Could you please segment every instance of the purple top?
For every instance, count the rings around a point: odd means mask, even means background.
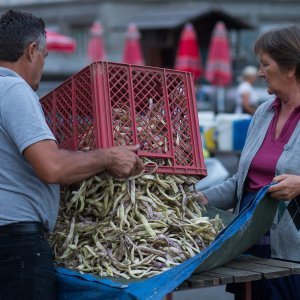
[[[297,124],[300,119],[300,106],[296,107],[287,120],[282,129],[277,139],[275,139],[275,134],[276,126],[281,106],[281,102],[279,98],[276,98],[270,108],[275,110],[275,114],[271,122],[264,140],[263,143],[253,159],[250,165],[245,185],[246,191],[256,191],[263,187],[271,182],[275,175],[275,171],[278,159],[282,153],[284,145],[287,144]]]

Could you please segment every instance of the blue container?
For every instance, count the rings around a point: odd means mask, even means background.
[[[233,127],[233,150],[237,150],[240,151],[243,149],[245,142],[248,128],[250,124],[251,120],[251,118],[248,119],[234,120],[232,125]]]

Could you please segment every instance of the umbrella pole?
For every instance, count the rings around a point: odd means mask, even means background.
[[[225,88],[223,87],[217,87],[217,112],[224,112],[225,110]]]

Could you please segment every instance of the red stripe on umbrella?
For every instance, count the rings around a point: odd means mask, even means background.
[[[102,25],[99,21],[95,21],[91,27],[90,30],[90,38],[88,44],[88,51],[87,49],[88,59],[91,61],[106,60],[106,53],[104,45],[103,36],[103,29]]]
[[[76,47],[76,41],[70,37],[58,33],[53,31],[47,30],[46,29],[47,41],[47,47],[48,51],[62,52],[71,53],[75,51]]]
[[[122,62],[124,63],[131,64],[144,65],[144,60],[141,48],[140,41],[140,34],[137,27],[134,23],[130,23],[128,26],[127,31],[125,35],[125,39],[123,55]]]
[[[230,47],[226,28],[223,22],[219,21],[215,26],[212,35],[210,43],[208,56],[206,66],[206,79],[212,84],[219,86],[226,86],[230,84],[232,80],[232,69],[231,62]]]
[[[184,27],[180,35],[179,44],[175,61],[175,69],[182,71],[193,72],[195,79],[199,78],[203,74],[202,63],[201,58],[199,50],[199,45],[196,33],[192,24],[188,22]]]

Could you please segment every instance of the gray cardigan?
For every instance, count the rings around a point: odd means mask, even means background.
[[[210,205],[216,207],[221,208],[226,210],[234,207],[238,213],[245,181],[251,161],[259,149],[264,139],[270,123],[274,115],[274,110],[270,108],[274,100],[270,100],[260,105],[253,117],[248,130],[246,142],[242,152],[238,168],[237,173],[222,183],[202,191],[207,198]],[[291,201],[282,201],[281,206],[280,217],[277,212],[270,230],[271,236],[271,249],[272,257],[291,260],[300,261],[300,233],[297,229],[287,209],[284,209]],[[289,141],[284,147],[283,152],[278,161],[276,166],[275,175],[284,174],[291,174],[300,175],[300,123],[299,121]],[[298,216],[300,219],[300,207]]]

